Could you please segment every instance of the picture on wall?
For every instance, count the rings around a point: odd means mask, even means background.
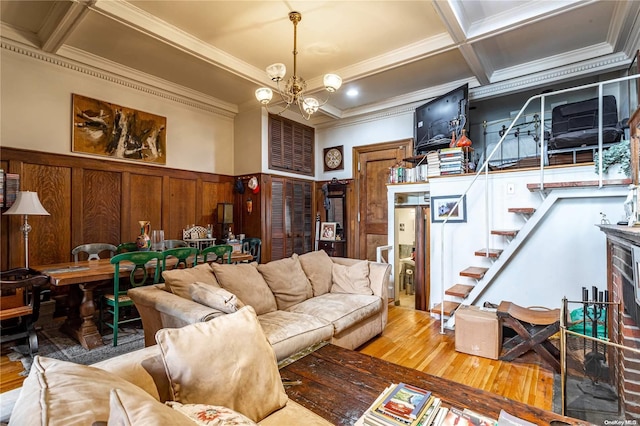
[[[75,94],[73,94],[72,150],[76,152],[158,164],[166,164],[166,118],[156,115]]]
[[[335,222],[324,222],[321,224],[321,228],[320,239],[326,241],[335,241],[336,239],[336,233],[337,223]]]
[[[451,196],[437,196],[431,197],[430,205],[431,207],[431,223],[442,223],[448,217],[447,222],[466,222],[466,196],[463,197],[458,206],[456,204],[461,195],[453,195]]]

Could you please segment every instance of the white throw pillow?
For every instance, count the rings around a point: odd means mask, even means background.
[[[369,267],[367,259],[349,266],[334,263],[332,269],[332,278],[333,284],[331,289],[331,293],[337,293],[360,294],[372,295],[373,293],[370,285],[369,274]]]
[[[235,312],[244,305],[234,294],[222,288],[215,287],[204,283],[197,282],[190,285],[189,288],[191,298],[196,302],[221,311],[227,313],[231,313]]]

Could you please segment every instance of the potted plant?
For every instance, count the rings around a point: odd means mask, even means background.
[[[613,145],[607,149],[603,150],[602,167],[603,173],[606,173],[613,166],[620,165],[620,172],[627,176],[631,176],[630,163],[630,144],[628,140],[624,140]],[[595,172],[599,174],[599,153],[597,150],[594,155]]]

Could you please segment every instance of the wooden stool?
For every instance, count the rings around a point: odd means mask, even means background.
[[[497,315],[504,325],[514,330],[518,334],[504,343],[505,351],[499,360],[511,361],[532,349],[558,373],[560,372],[559,351],[548,339],[559,331],[560,309],[548,310],[540,310],[522,307],[510,302],[502,301],[497,310]]]

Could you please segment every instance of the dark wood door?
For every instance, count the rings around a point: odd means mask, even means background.
[[[300,254],[311,251],[313,247],[312,198],[312,182],[282,177],[273,177],[271,189],[271,247],[270,260],[276,260],[289,257],[294,253]]]
[[[355,257],[376,261],[376,247],[388,245],[388,209],[386,185],[388,181],[390,167],[399,163],[411,153],[411,140],[400,141],[360,147],[355,149],[357,161],[355,165],[357,180],[359,220],[356,223],[356,250]]]
[[[416,239],[416,254],[415,259],[416,263],[415,274],[415,309],[424,311],[428,310],[428,306],[430,295],[430,207],[416,207]]]

